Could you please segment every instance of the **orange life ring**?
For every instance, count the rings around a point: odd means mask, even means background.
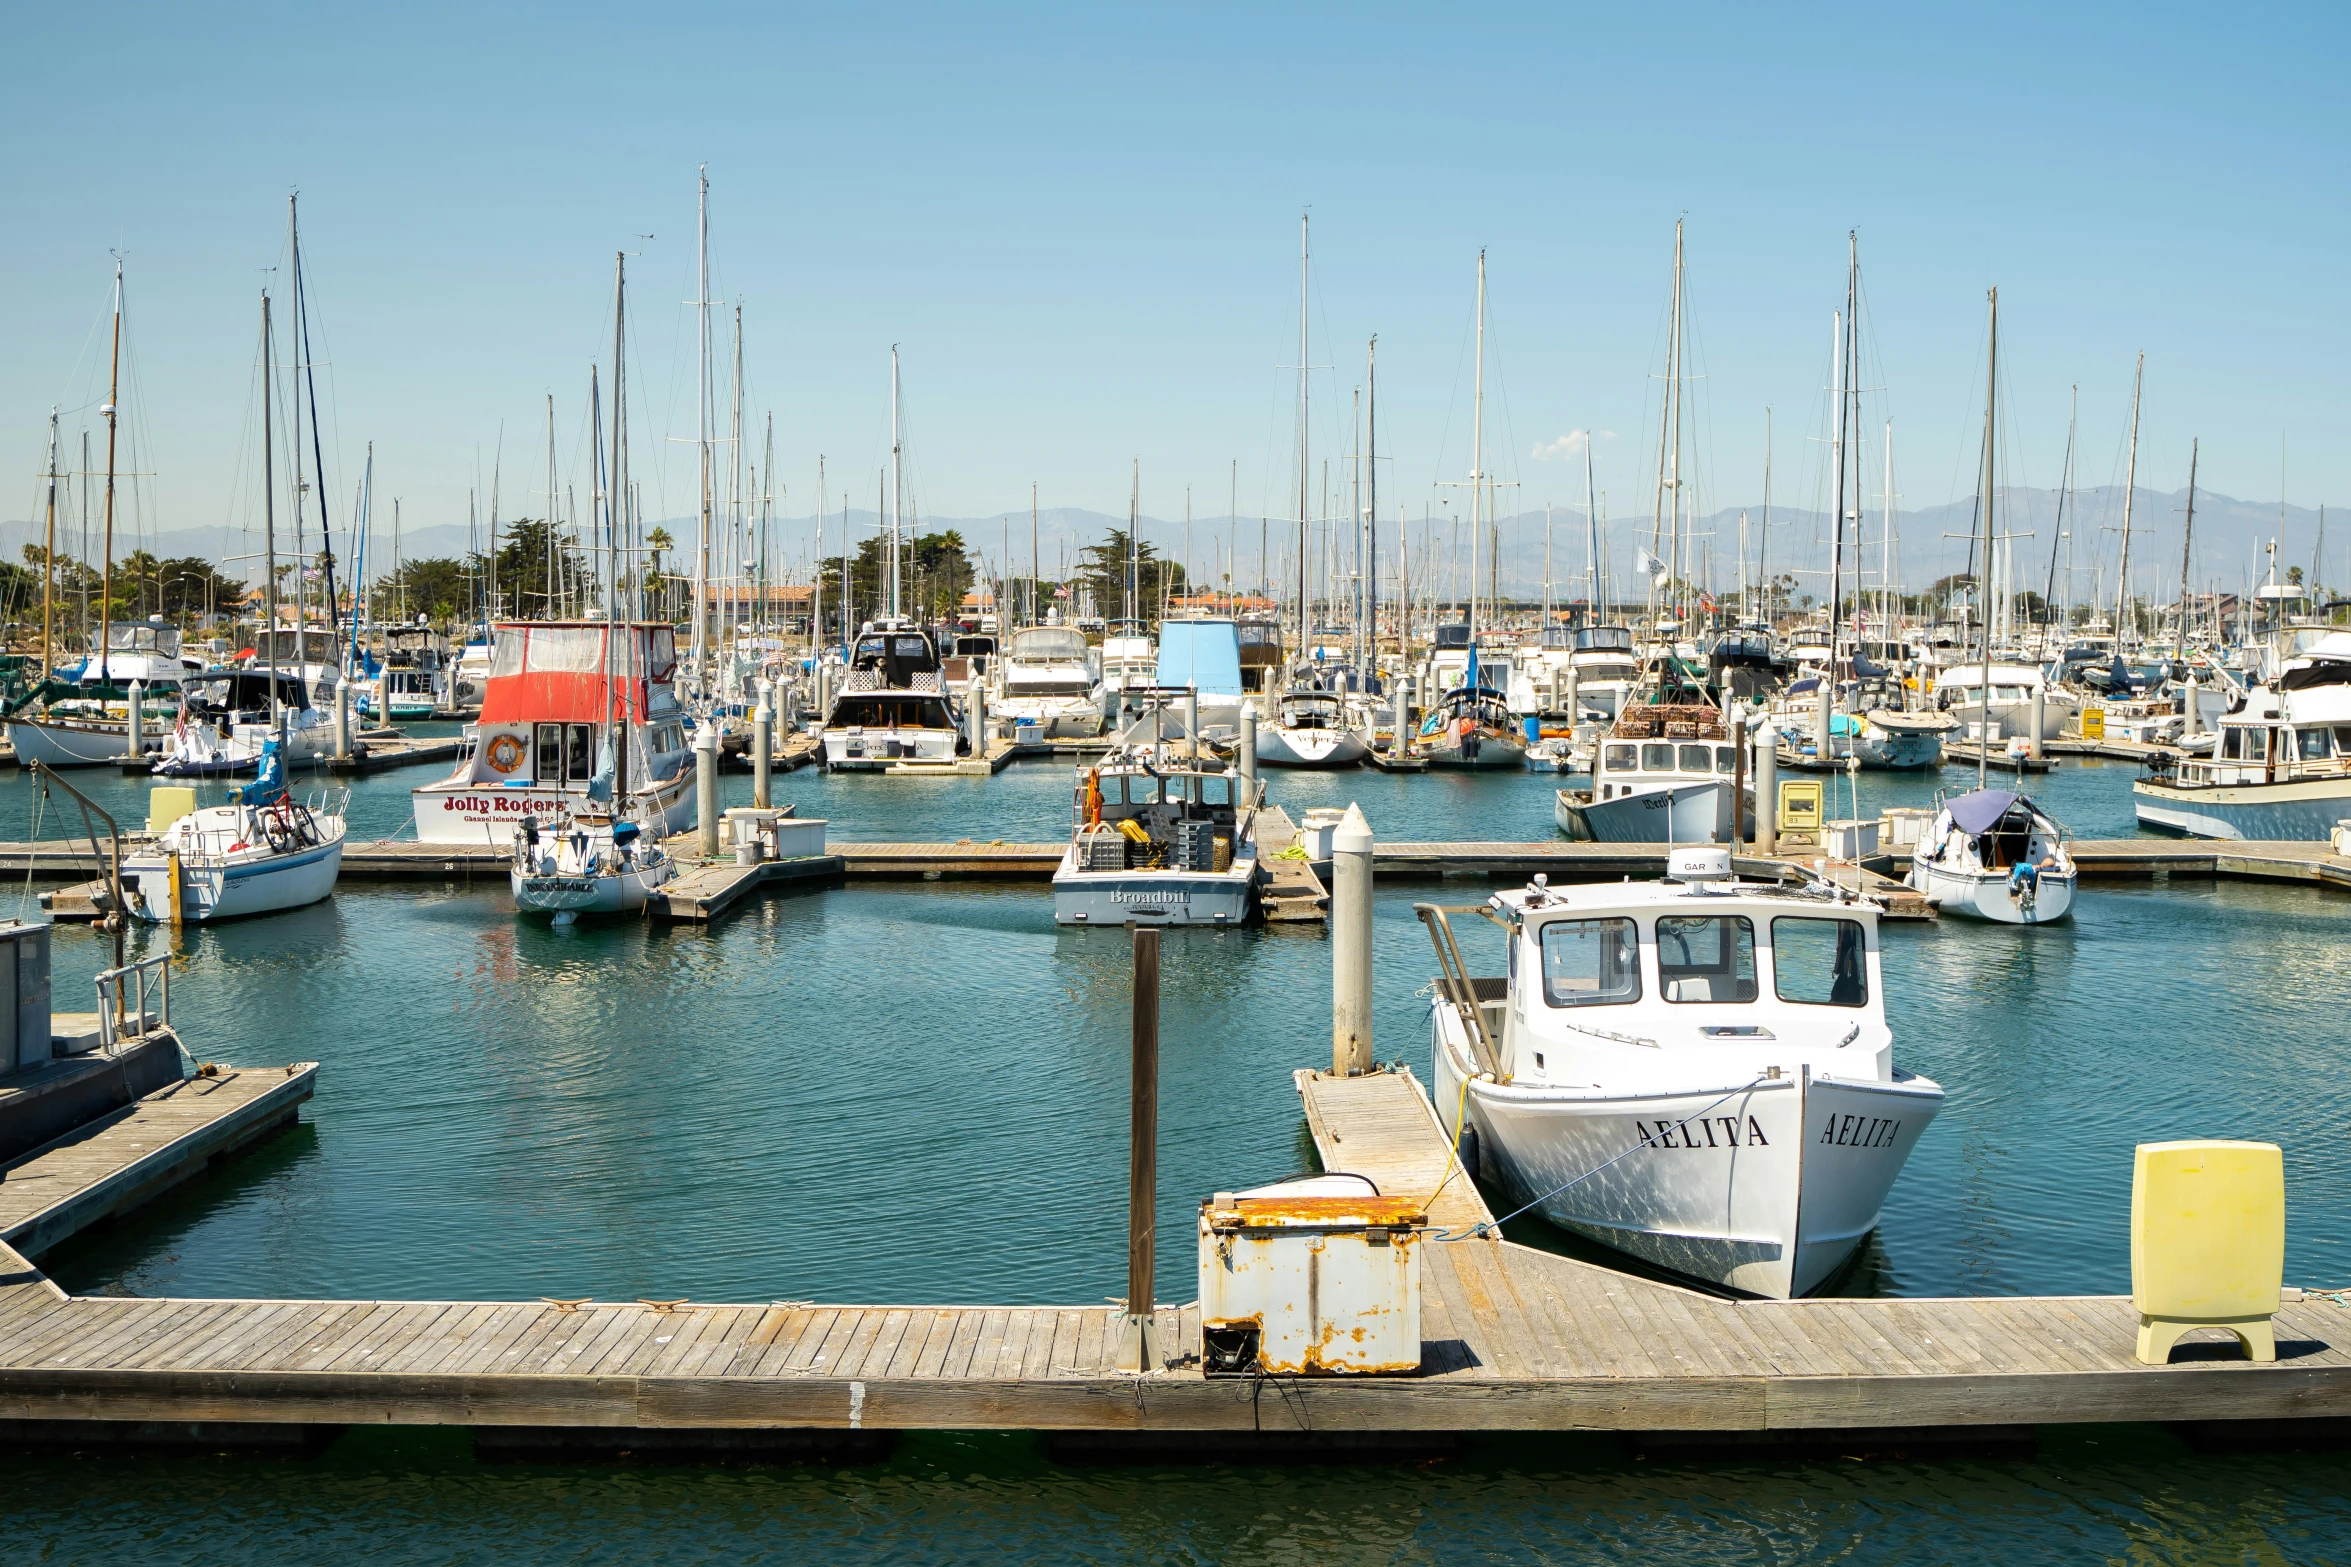
[[[512,734],[501,734],[492,740],[486,750],[486,760],[491,768],[502,775],[511,773],[521,765],[527,753],[527,747],[521,738]]]

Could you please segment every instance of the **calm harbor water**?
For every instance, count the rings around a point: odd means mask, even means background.
[[[712,931],[519,922],[502,885],[348,888],[319,908],[188,935],[174,1015],[200,1057],[325,1063],[304,1127],[48,1260],[71,1289],[178,1295],[1089,1301],[1118,1292],[1123,1272],[1127,945],[1119,932],[1057,931],[1042,887],[871,883],[758,903]],[[1393,1469],[1061,1469],[1022,1436],[914,1438],[886,1465],[856,1470],[480,1467],[454,1433],[358,1433],[308,1463],[29,1460],[12,1468],[12,1522],[57,1561],[105,1557],[238,1562],[361,1550],[392,1561],[595,1558],[1186,1561],[1614,1560],[1662,1550],[1691,1561],[2314,1561],[2351,1559],[2351,1463],[2333,1455],[2204,1460],[2152,1428],[2053,1432],[2034,1462],[1840,1465],[1629,1463],[1606,1444],[1512,1439],[1441,1464]],[[2090,890],[2067,927],[1888,927],[1885,968],[1901,1060],[1951,1090],[1844,1289],[1898,1295],[2127,1290],[2131,1145],[2176,1136],[2259,1137],[2287,1149],[2290,1283],[2351,1283],[2351,1087],[2337,1068],[2348,906],[2300,889],[2184,883]],[[1328,946],[1318,930],[1170,932],[1164,942],[1160,1296],[1190,1297],[1190,1210],[1208,1191],[1304,1169],[1313,1158],[1287,1074],[1328,1057]],[[846,838],[1058,838],[1068,817],[1068,769],[1025,763],[990,781],[779,777],[778,793]],[[1358,800],[1383,838],[1516,839],[1551,835],[1547,779],[1275,774],[1274,797],[1292,810]],[[1379,1054],[1426,1070],[1429,949],[1412,901],[1479,897],[1484,883],[1384,883],[1376,914]],[[2068,764],[2033,788],[2082,837],[2128,834],[2130,767]],[[422,769],[361,782],[352,806],[355,838],[397,829]],[[105,956],[94,932],[58,932],[58,994],[80,997]],[[1863,777],[1862,808],[1928,801],[1935,781]],[[26,835],[31,789],[0,783],[0,837]],[[84,774],[109,809],[142,814],[143,787]]]

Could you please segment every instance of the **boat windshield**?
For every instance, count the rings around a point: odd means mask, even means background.
[[[123,623],[109,627],[108,646],[111,651],[146,651],[171,656],[180,652],[180,636],[176,630],[144,623]]]
[[[1083,661],[1088,647],[1082,635],[1073,629],[1060,627],[1038,627],[1015,632],[1005,655],[1010,659],[1022,661]]]
[[[1858,1007],[1867,1005],[1868,989],[1863,926],[1855,920],[1815,917],[1779,917],[1771,922],[1775,993],[1780,1000],[1804,1004]]]
[[[1753,926],[1745,916],[1662,916],[1656,922],[1659,977],[1665,1000],[1676,1003],[1753,1002],[1758,996]]]
[[[1540,928],[1544,997],[1553,1008],[1636,1003],[1641,996],[1636,925],[1628,918],[1553,920]]]

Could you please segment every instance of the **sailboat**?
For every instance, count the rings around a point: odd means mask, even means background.
[[[677,866],[658,842],[670,813],[657,805],[634,817],[628,752],[630,731],[625,709],[642,699],[642,688],[629,678],[652,640],[620,620],[621,495],[625,494],[625,253],[616,257],[616,274],[611,479],[606,483],[603,441],[596,440],[597,487],[604,506],[606,529],[605,619],[594,649],[597,690],[575,690],[573,700],[602,698],[596,765],[578,801],[566,797],[555,809],[524,815],[513,836],[510,888],[519,912],[551,914],[564,925],[582,915],[642,912],[655,891],[676,877]],[[586,652],[590,640],[577,634],[565,638],[565,645]],[[591,382],[591,428],[600,424]],[[525,631],[525,650],[540,628]]]
[[[1977,747],[1977,789],[1955,798],[1938,800],[1938,812],[1914,853],[1908,882],[1936,909],[2008,924],[2043,924],[2068,917],[2078,878],[2062,826],[2046,811],[2022,795],[1986,788],[1988,743]],[[1989,562],[1996,498],[1997,289],[1990,291],[1986,416],[1977,512],[1983,520],[1983,559]],[[1991,690],[1991,614],[1979,614],[1981,689]]]
[[[132,914],[151,923],[208,922],[305,906],[332,894],[348,829],[343,811],[349,792],[331,806],[323,793],[310,806],[293,801],[286,786],[287,752],[284,742],[287,703],[277,701],[268,716],[276,731],[261,742],[255,782],[230,790],[226,805],[197,808],[193,788],[164,785],[152,790],[150,817],[161,825],[152,845],[123,859],[122,872]],[[271,303],[265,292],[262,302],[262,484],[266,563],[275,565],[274,455],[269,376],[273,361]],[[276,618],[276,572],[265,573],[265,609],[273,626]],[[277,682],[273,643],[266,679]]]
[[[1507,700],[1508,660],[1497,670],[1483,660],[1477,628],[1479,553],[1490,513],[1491,476],[1483,470],[1483,369],[1486,323],[1486,254],[1482,248],[1478,256],[1476,374],[1473,401],[1473,451],[1468,487],[1472,489],[1470,575],[1465,621],[1465,663],[1462,685],[1442,694],[1422,724],[1419,754],[1432,767],[1524,769],[1525,738],[1514,724]]]
[[[55,578],[55,418],[52,414],[48,547],[44,567],[43,630],[39,683],[11,703],[6,733],[20,763],[54,767],[103,764],[130,755],[131,704],[140,705],[141,750],[158,748],[178,701],[181,680],[195,664],[182,657],[178,632],[164,625],[160,616],[149,621],[117,624],[112,620],[112,563],[123,307],[123,263],[117,258],[112,303],[112,350],[109,391],[102,412],[108,424],[100,620],[96,647],[71,674],[62,678],[53,670],[50,640]]]

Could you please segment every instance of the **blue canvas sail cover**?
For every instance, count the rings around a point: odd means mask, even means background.
[[[265,741],[258,775],[252,783],[232,787],[228,792],[229,802],[257,806],[271,804],[283,799],[287,793],[285,768],[278,741],[273,738]]]
[[[612,800],[616,770],[615,748],[609,731],[598,748],[596,768],[587,785],[587,797],[592,802],[603,803]]]
[[[1242,694],[1238,628],[1232,620],[1203,620],[1195,621],[1166,621],[1161,624],[1156,679],[1159,686],[1179,689],[1194,683],[1201,693],[1238,697]]]
[[[1971,836],[1980,835],[1990,830],[2022,796],[2011,791],[1984,789],[1959,796],[1946,803],[1954,824]]]

